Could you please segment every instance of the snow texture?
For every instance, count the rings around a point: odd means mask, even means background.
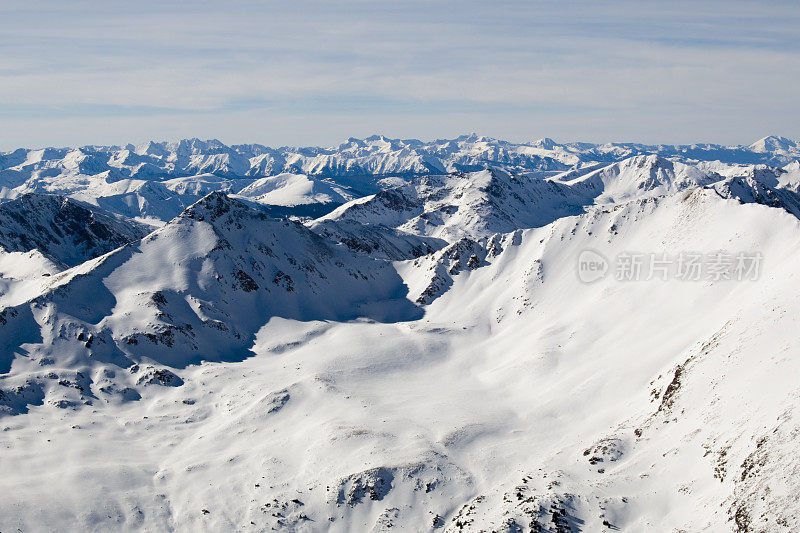
[[[274,148],[194,140],[138,146],[24,150],[0,154],[0,531],[536,531],[793,531],[800,528],[799,387],[800,166],[800,144],[771,136],[746,147],[565,143],[544,139],[520,145],[473,135],[431,142],[370,137],[331,148]],[[616,279],[613,274],[585,284],[576,276],[576,260],[586,249],[609,260],[624,253],[749,252],[764,258],[760,275],[746,280]]]

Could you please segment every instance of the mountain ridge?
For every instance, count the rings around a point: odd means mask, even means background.
[[[65,520],[83,530],[161,530],[165,524],[192,530],[469,531],[766,530],[797,529],[800,465],[796,456],[800,399],[796,386],[800,225],[800,165],[790,140],[766,137],[749,149],[702,145],[645,151],[635,143],[563,145],[546,138],[521,146],[472,135],[436,144],[374,137],[348,140],[330,153],[299,148],[287,156],[253,144],[237,150],[215,140],[131,146],[117,152],[58,150],[7,154],[0,208],[0,238],[24,220],[15,251],[0,251],[0,418],[2,431],[0,529],[62,530]],[[57,261],[51,241],[70,253],[88,231],[96,243],[73,261]],[[48,220],[64,206],[74,222],[51,226]],[[113,222],[141,229],[146,235],[113,232]],[[391,168],[411,172],[397,176],[357,174]],[[92,222],[108,222],[112,238],[101,231],[89,232]],[[414,152],[423,144],[439,155]]]

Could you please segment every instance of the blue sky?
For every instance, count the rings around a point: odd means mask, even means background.
[[[558,140],[747,143],[771,133],[800,139],[800,2],[776,0],[766,7],[754,2],[720,1],[552,1],[308,1],[276,2],[254,1],[4,1],[0,3],[0,150],[23,146],[107,144],[188,137],[217,138],[229,143],[256,142],[272,145],[334,144],[348,137],[381,133],[391,137],[442,138],[472,132],[520,141],[549,136]]]

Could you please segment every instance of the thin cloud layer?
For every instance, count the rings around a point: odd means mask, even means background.
[[[546,135],[563,139],[746,143],[768,133],[800,137],[796,84],[800,81],[800,8],[794,2],[774,2],[766,9],[744,2],[666,3],[616,2],[610,5],[587,2],[342,2],[133,2],[122,5],[104,2],[47,2],[4,2],[0,9],[0,122],[0,150],[25,145],[104,143],[193,136],[272,144],[330,144],[348,136],[381,132],[392,136],[445,137],[472,130],[520,141]]]

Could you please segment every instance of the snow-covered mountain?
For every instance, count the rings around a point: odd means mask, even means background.
[[[49,259],[65,267],[74,266],[141,238],[147,231],[144,227],[132,221],[116,218],[72,199],[56,195],[26,194],[0,205],[0,250],[7,252],[26,252],[36,250]]]
[[[431,143],[371,137],[330,148],[271,148],[195,140],[139,146],[20,150],[0,155],[0,436],[0,530],[359,531],[791,531],[800,528],[798,444],[798,273],[800,269],[800,155],[796,142],[771,136],[746,147],[565,143],[544,139],[518,145],[472,135]]]
[[[796,156],[800,147],[797,142],[780,136],[769,136],[759,140],[749,146],[750,150],[760,153],[770,153],[782,155]]]
[[[391,266],[331,245],[296,221],[271,218],[260,209],[218,193],[209,194],[163,227],[140,240],[53,277],[36,297],[5,308],[9,327],[15,328],[15,338],[41,339],[40,344],[25,347],[26,357],[20,364],[71,366],[100,357],[124,368],[145,361],[179,367],[193,363],[244,358],[258,328],[274,316],[306,321],[355,318],[361,315],[379,320],[409,318],[419,314],[413,304],[404,299],[404,285]],[[369,302],[380,301],[380,308],[370,309]],[[46,318],[39,315],[39,309],[46,309]]]
[[[671,160],[689,164],[712,161],[727,165],[755,165],[786,166],[800,158],[800,148],[796,142],[782,137],[766,137],[749,146],[693,145],[647,145],[632,143],[559,143],[547,138],[525,143],[513,143],[472,134],[454,139],[429,141],[390,139],[380,136],[349,140],[335,147],[289,147],[271,148],[256,144],[228,146],[217,140],[192,139],[175,142],[149,142],[139,146],[90,146],[75,148],[20,149],[0,155],[0,198],[12,198],[27,191],[68,195],[127,216],[135,216],[154,224],[165,223],[207,193],[217,190],[235,193],[247,188],[246,194],[262,203],[279,207],[275,213],[315,217],[328,212],[351,197],[369,195],[415,177],[458,172],[468,173],[494,168],[520,175],[543,177],[563,172],[582,173],[588,168],[597,168],[638,156],[658,156],[662,161]]]
[[[596,203],[615,203],[646,195],[657,196],[676,192],[691,187],[709,184],[720,180],[721,176],[712,172],[704,171],[694,166],[668,160],[657,155],[635,156],[624,160],[589,172],[574,178],[575,171],[556,176],[551,180],[569,185],[571,189],[585,195]]]
[[[418,178],[402,186],[381,191],[374,195],[354,200],[321,217],[320,221],[351,221],[363,224],[395,227],[408,233],[441,238],[449,242],[465,236],[476,238],[512,231],[517,228],[542,226],[558,218],[579,213],[586,200],[576,189],[554,181],[525,177],[494,168],[487,170],[469,173],[458,172],[447,175]]]
[[[636,155],[658,155],[686,160],[712,160],[744,164],[790,162],[798,157],[800,149],[796,141],[774,136],[762,138],[749,146],[695,145],[648,145],[632,143],[557,143],[549,138],[526,143],[513,143],[472,134],[454,139],[430,141],[391,139],[381,136],[349,140],[335,147],[289,147],[271,148],[256,144],[228,146],[217,140],[188,139],[177,142],[150,142],[140,146],[89,146],[72,149],[68,148],[22,149],[0,154],[0,174],[6,187],[35,176],[50,177],[60,174],[96,175],[107,170],[120,177],[139,179],[166,179],[206,174],[228,177],[262,177],[290,173],[306,174],[325,178],[403,176],[475,171],[494,166],[517,172],[536,171],[558,171],[589,162],[622,160]]]

